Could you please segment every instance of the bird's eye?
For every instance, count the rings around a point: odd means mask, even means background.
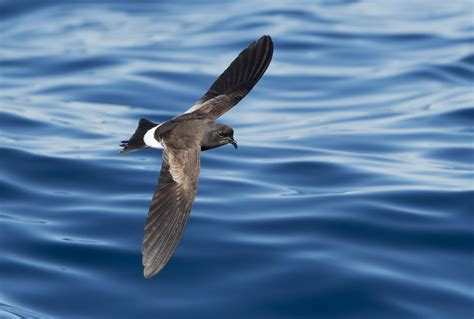
[[[218,133],[219,137],[224,137],[225,135],[225,133],[221,131],[221,132]]]

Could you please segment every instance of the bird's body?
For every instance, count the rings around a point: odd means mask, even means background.
[[[200,152],[231,143],[237,149],[233,128],[214,121],[235,105],[249,92],[262,76],[270,63],[273,52],[273,44],[269,36],[264,36],[244,50],[219,77],[199,101],[184,113],[170,120],[158,125],[142,118],[135,132],[129,140],[122,142],[124,153],[147,147],[163,148],[163,161],[158,184],[151,203],[148,215],[142,247],[142,260],[144,267],[144,274],[147,279],[159,272],[165,265],[172,255],[182,236],[196,194],[200,167]]]

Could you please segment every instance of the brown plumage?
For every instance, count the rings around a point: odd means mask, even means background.
[[[144,267],[144,276],[148,278],[153,276],[163,268],[171,257],[183,234],[196,194],[200,168],[200,152],[230,143],[237,149],[237,145],[233,137],[233,129],[226,125],[213,122],[238,103],[255,85],[269,66],[273,53],[273,44],[270,36],[264,36],[244,50],[240,54],[218,78],[196,104],[190,108],[187,112],[159,125],[144,119],[140,120],[138,128],[129,140],[121,142],[124,149],[120,152],[125,153],[147,147],[163,148],[163,161],[158,184],[150,205],[142,247],[142,260]]]

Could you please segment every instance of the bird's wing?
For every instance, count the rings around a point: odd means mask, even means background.
[[[230,65],[218,78],[196,104],[185,113],[192,113],[207,115],[215,120],[226,112],[240,101],[252,89],[262,76],[268,67],[271,61],[273,53],[273,43],[270,36],[266,35],[260,38],[257,42],[253,42],[248,48],[244,49],[234,61]]]
[[[200,166],[200,148],[196,147],[191,149],[181,150],[170,149],[165,147],[163,154],[163,161],[158,184],[149,209],[142,247],[142,262],[144,266],[144,276],[148,278],[152,277],[162,269],[171,257],[179,242],[183,234],[194,200],[197,188]]]

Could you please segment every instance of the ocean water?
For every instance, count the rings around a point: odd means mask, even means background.
[[[472,318],[474,314],[474,234],[473,230],[474,96],[473,4],[467,1],[271,1],[258,4],[253,1],[74,1],[0,1],[0,318]],[[152,280],[143,279],[140,249],[146,215],[161,165],[161,151],[148,149],[124,156],[117,154],[119,141],[128,138],[142,116],[158,123],[182,112],[195,102],[241,50],[264,34],[272,35],[275,46],[274,58],[265,76],[243,101],[219,120],[234,127],[239,145],[237,152],[230,146],[204,152],[198,195],[182,241],[168,265]]]

